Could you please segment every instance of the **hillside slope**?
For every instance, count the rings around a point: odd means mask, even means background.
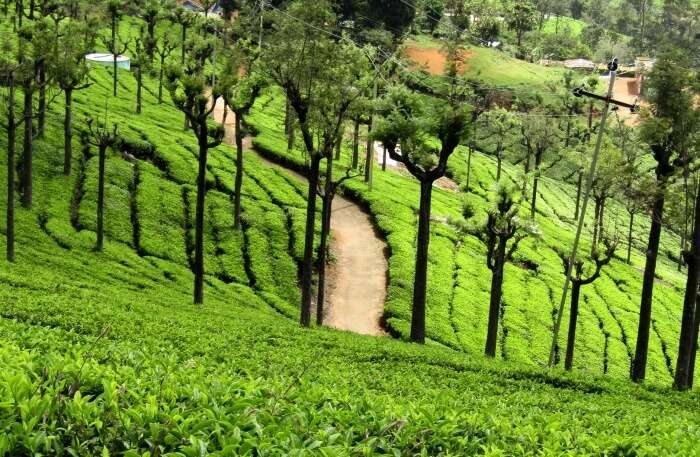
[[[247,153],[244,210],[246,224],[241,234],[229,230],[234,154],[224,145],[211,154],[208,202],[206,305],[197,308],[191,304],[192,275],[189,270],[190,206],[195,160],[191,135],[182,131],[182,116],[167,105],[156,105],[153,81],[148,82],[144,115],[134,116],[134,78],[122,73],[119,100],[109,98],[109,72],[96,69],[92,86],[76,97],[78,128],[83,114],[103,115],[107,99],[109,116],[132,141],[146,141],[156,148],[133,166],[112,154],[108,157],[107,224],[108,243],[103,253],[94,252],[94,158],[70,178],[62,177],[61,102],[52,105],[46,138],[36,142],[35,209],[17,211],[18,258],[15,264],[0,263],[0,445],[0,456],[38,455],[271,455],[556,454],[575,451],[582,454],[695,455],[700,434],[696,394],[680,394],[659,388],[645,388],[608,378],[551,372],[513,362],[485,362],[473,350],[465,354],[436,345],[420,347],[387,338],[363,337],[325,329],[301,330],[296,323],[296,265],[304,206],[298,183]],[[376,191],[367,198],[381,227],[403,220],[408,230],[390,233],[392,279],[389,312],[400,329],[410,274],[414,184],[404,178],[378,179]],[[431,333],[453,344],[449,323],[431,310]],[[438,192],[436,214],[453,214],[459,209],[454,195]],[[438,224],[434,249],[453,249],[453,234]],[[433,309],[447,289],[433,281]],[[258,108],[274,110],[279,101],[267,98]],[[435,263],[432,271],[453,271],[453,265]],[[468,250],[457,259],[469,261]],[[362,184],[351,184],[359,195]]]

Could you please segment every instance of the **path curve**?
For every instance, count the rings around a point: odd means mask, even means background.
[[[325,320],[325,324],[332,327],[361,334],[380,336],[386,334],[381,324],[386,299],[388,263],[386,253],[386,245],[377,232],[368,214],[357,204],[340,196],[335,196],[333,203],[331,257],[334,261],[327,266],[328,287]],[[235,119],[233,114],[229,112],[225,124],[225,142],[235,147]],[[214,109],[214,119],[221,123],[223,119],[224,108],[221,100]],[[300,175],[260,156],[258,157],[271,166],[282,168],[298,179],[306,179]],[[249,138],[244,144],[246,152],[251,151]]]

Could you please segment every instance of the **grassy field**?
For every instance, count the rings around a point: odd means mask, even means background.
[[[433,232],[429,314],[430,345],[420,347],[390,338],[363,337],[322,328],[303,330],[297,325],[297,276],[304,209],[303,190],[296,180],[247,153],[243,231],[231,230],[234,152],[224,145],[210,153],[206,239],[206,305],[192,306],[191,225],[196,160],[193,135],[182,131],[182,116],[168,104],[156,105],[154,80],[147,80],[143,115],[134,115],[134,78],[120,71],[120,98],[110,98],[111,82],[108,70],[95,69],[92,87],[76,95],[76,129],[82,129],[84,114],[108,115],[130,141],[148,143],[153,151],[132,165],[111,152],[107,160],[107,243],[103,253],[94,252],[95,159],[79,166],[79,145],[75,142],[75,172],[69,179],[62,176],[62,105],[60,100],[50,107],[46,137],[35,142],[35,208],[17,211],[18,262],[0,264],[0,456],[59,455],[101,456],[360,455],[698,455],[698,395],[671,392],[661,347],[662,338],[674,349],[680,278],[664,263],[657,294],[656,325],[660,336],[652,340],[651,384],[634,386],[623,379],[635,321],[632,311],[638,272],[617,262],[605,282],[586,292],[592,310],[584,311],[577,372],[545,371],[537,366],[551,319],[550,291],[563,277],[552,255],[552,243],[568,243],[571,225],[561,213],[571,211],[570,189],[549,180],[543,187],[540,219],[546,240],[539,246],[526,245],[522,256],[540,264],[540,276],[512,266],[507,273],[504,361],[485,361],[480,354],[484,335],[485,283],[483,249],[474,239],[459,240],[451,226],[435,222]],[[391,246],[391,282],[387,312],[391,329],[401,335],[406,333],[410,295],[417,185],[405,176],[377,171],[374,191],[355,181],[345,191],[367,205]],[[284,155],[279,97],[261,98],[250,123],[260,131],[256,144],[269,155],[299,164],[301,154]],[[458,215],[462,197],[439,189],[435,195],[435,216]],[[480,154],[474,163],[479,197],[490,187],[493,160]],[[463,155],[450,163],[456,180],[462,180]],[[601,376],[605,354],[609,356],[609,376]],[[0,149],[6,150],[6,136],[0,136]]]
[[[542,32],[546,34],[553,34],[557,32],[561,33],[568,31],[570,35],[576,37],[580,36],[583,30],[586,26],[586,22],[565,16],[550,18],[544,21]]]
[[[469,46],[464,51],[464,59],[463,74],[470,78],[486,82],[491,85],[503,86],[515,91],[522,90],[529,92],[537,91],[548,92],[547,82],[559,81],[564,75],[565,69],[542,66],[513,58],[496,49],[474,46]],[[434,62],[433,66],[437,70],[433,76],[441,74],[444,66],[436,62],[444,62],[445,58],[441,51],[441,42],[428,37],[416,37],[404,44],[407,56],[415,55],[416,50],[421,51],[416,63],[423,64],[427,60]]]

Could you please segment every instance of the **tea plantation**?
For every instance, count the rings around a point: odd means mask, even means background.
[[[112,152],[107,158],[106,243],[104,252],[95,253],[96,158],[83,162],[76,137],[73,177],[62,176],[62,103],[51,104],[46,135],[35,144],[35,202],[32,211],[17,208],[18,257],[15,264],[0,263],[0,455],[151,456],[258,455],[697,455],[700,438],[698,394],[671,392],[668,361],[675,358],[682,280],[668,260],[660,270],[648,385],[636,387],[625,380],[636,326],[635,311],[641,253],[636,252],[633,268],[616,261],[595,286],[585,290],[575,373],[548,371],[540,367],[546,355],[552,311],[563,275],[555,249],[571,241],[571,188],[554,181],[543,182],[539,222],[544,239],[526,243],[517,263],[506,270],[504,330],[499,349],[505,362],[482,359],[488,283],[483,246],[474,238],[459,236],[444,218],[461,214],[461,196],[441,189],[435,193],[428,315],[429,344],[422,348],[390,337],[363,337],[322,328],[303,330],[296,324],[298,296],[297,280],[305,208],[303,185],[283,171],[266,164],[253,153],[246,153],[242,231],[231,230],[235,153],[226,145],[210,152],[207,205],[206,305],[191,305],[192,212],[196,166],[194,137],[182,129],[183,117],[168,104],[157,105],[155,81],[147,80],[143,115],[133,115],[135,84],[129,73],[120,74],[120,98],[109,98],[111,79],[108,70],[93,70],[91,87],[76,94],[77,128],[85,114],[109,116],[133,147],[137,160],[133,165]],[[396,336],[405,336],[409,320],[417,184],[404,175],[376,170],[373,191],[357,180],[349,182],[344,192],[367,206],[391,248],[387,327]],[[260,152],[290,165],[304,163],[298,150],[287,155],[282,123],[283,101],[272,91],[260,100],[250,118]],[[482,207],[494,174],[492,159],[478,154],[473,163],[477,187],[473,200]],[[464,155],[450,162],[454,180],[464,180]],[[507,174],[516,179],[516,168],[507,166]],[[666,251],[678,243],[666,238]]]

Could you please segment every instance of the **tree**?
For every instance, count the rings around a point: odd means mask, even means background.
[[[105,189],[105,175],[106,153],[109,148],[113,148],[119,143],[118,126],[115,124],[111,130],[107,125],[101,126],[95,123],[94,119],[90,118],[85,121],[87,128],[87,134],[82,137],[88,141],[88,144],[98,148],[98,186],[97,209],[97,223],[96,232],[97,238],[95,250],[102,251],[104,246],[104,211]]]
[[[180,45],[181,49],[181,64],[184,65],[186,60],[187,42],[187,33],[190,27],[194,25],[196,18],[195,14],[189,10],[180,6],[175,8],[170,18],[173,23],[180,25],[181,31]]]
[[[614,256],[617,245],[617,241],[606,238],[602,241],[606,248],[604,252],[600,252],[595,245],[591,254],[590,261],[593,265],[593,271],[590,270],[582,259],[577,259],[575,264],[571,271],[573,272],[571,279],[572,286],[571,291],[571,305],[570,312],[567,344],[565,358],[565,370],[570,371],[573,366],[573,358],[575,345],[580,293],[582,286],[591,284],[600,277],[603,268],[610,263]],[[569,271],[569,259],[568,255],[564,253],[560,253],[564,266],[564,272]],[[588,273],[588,277],[583,276]]]
[[[12,54],[10,49],[3,46],[2,55],[0,58],[0,86],[7,86],[7,94],[5,100],[5,104],[7,108],[6,118],[6,122],[3,126],[7,132],[7,197],[6,220],[6,259],[10,262],[14,262],[15,258],[15,166],[16,144],[16,133],[19,123],[16,116],[15,106],[16,82],[20,68],[16,60],[9,58]]]
[[[148,59],[149,64],[153,63],[156,41],[156,28],[159,21],[161,19],[165,16],[165,11],[166,11],[174,6],[169,0],[143,0],[139,8],[139,14],[140,16],[146,24],[147,31],[147,35],[143,40],[144,49]]]
[[[503,182],[497,182],[491,197],[491,206],[488,210],[488,217],[483,232],[487,247],[487,266],[492,272],[489,313],[486,343],[485,348],[485,355],[491,358],[495,357],[498,331],[498,322],[501,311],[502,291],[505,264],[511,261],[521,241],[529,235],[538,234],[535,226],[521,219],[518,215],[521,206],[516,202],[516,191],[514,187]]]
[[[73,116],[73,93],[89,87],[88,78],[90,69],[84,57],[87,51],[93,47],[95,39],[94,23],[81,23],[71,20],[64,28],[59,36],[56,46],[56,52],[51,56],[52,61],[50,65],[57,85],[63,91],[65,100],[64,127],[64,175],[70,176],[72,167],[72,148],[73,128],[72,124]]]
[[[660,239],[663,223],[666,185],[678,168],[677,160],[685,148],[697,124],[697,114],[693,105],[693,93],[688,90],[691,80],[689,72],[682,64],[683,60],[679,54],[673,51],[666,51],[659,57],[646,82],[650,91],[649,101],[652,109],[644,115],[641,128],[643,140],[649,145],[655,162],[656,192],[654,196],[650,230],[647,246],[640,307],[640,314],[635,355],[631,371],[631,379],[637,383],[645,379],[651,319],[653,290]]]
[[[225,60],[224,69],[220,83],[225,104],[235,115],[235,140],[237,152],[234,200],[234,228],[238,229],[240,225],[241,205],[241,193],[244,169],[243,160],[244,117],[248,114],[265,85],[265,81],[260,74],[251,70],[249,54],[245,53],[243,49],[239,48],[231,50]]]
[[[121,39],[118,33],[119,22],[123,13],[123,6],[120,0],[109,0],[106,6],[106,12],[110,23],[111,37],[108,39],[103,38],[103,43],[112,55],[113,59],[113,96],[118,97],[118,57],[128,49],[128,40]]]
[[[516,32],[517,42],[518,49],[522,47],[522,40],[525,33],[532,30],[535,26],[537,22],[537,11],[535,6],[531,2],[526,0],[522,1],[516,1],[510,0],[505,6],[505,21],[508,27]]]
[[[533,180],[533,185],[531,201],[531,218],[535,218],[537,199],[538,186],[540,177],[540,167],[547,154],[557,147],[559,142],[558,133],[558,126],[549,119],[545,111],[536,110],[528,115],[523,116],[521,132],[522,132],[523,140],[527,155],[525,171],[526,175],[530,172],[530,158],[534,159]]]
[[[514,114],[502,108],[497,108],[486,112],[480,117],[480,121],[483,126],[480,130],[487,130],[486,138],[493,139],[494,149],[494,154],[497,160],[496,181],[501,181],[502,163],[504,156],[506,141],[510,132],[521,124]]]
[[[272,17],[275,28],[268,42],[273,43],[264,55],[264,67],[271,78],[284,92],[296,115],[305,150],[309,160],[307,206],[301,287],[302,291],[300,324],[305,327],[311,325],[311,296],[317,188],[319,182],[320,162],[334,151],[341,127],[355,101],[361,97],[363,87],[357,87],[357,82],[365,73],[365,58],[356,47],[332,41],[324,31],[328,25],[337,23],[328,1],[321,0],[312,4],[296,1],[289,5],[288,14],[274,13]]]
[[[615,196],[622,184],[620,171],[624,165],[619,150],[607,140],[601,149],[598,167],[592,183],[591,193],[595,204],[594,213],[592,252],[596,250],[598,242],[603,236],[605,206],[609,198]]]
[[[412,311],[411,340],[422,344],[425,340],[425,321],[428,253],[430,237],[430,220],[433,183],[445,175],[449,158],[467,135],[469,124],[469,115],[456,98],[445,104],[426,106],[415,94],[400,86],[390,88],[380,105],[381,118],[377,124],[375,138],[382,141],[392,159],[402,163],[407,169],[420,183],[420,201],[418,217],[418,229]],[[429,141],[432,136],[439,140],[439,146]]]
[[[173,36],[166,33],[154,42],[154,50],[158,57],[159,66],[158,81],[158,103],[162,105],[163,99],[164,76],[166,65],[166,61],[173,51],[177,48],[178,44],[176,40]]]
[[[211,102],[206,90],[206,79],[204,73],[204,68],[199,58],[191,58],[184,69],[180,66],[167,66],[166,71],[166,86],[170,93],[174,106],[184,113],[190,128],[197,140],[199,150],[198,157],[197,194],[195,216],[195,255],[193,268],[194,272],[194,304],[203,304],[204,296],[204,247],[203,243],[206,184],[207,159],[209,150],[218,146],[222,143],[224,135],[223,125],[210,126],[208,120],[213,111],[217,101],[221,96],[221,90],[217,87],[212,88]]]
[[[686,390],[692,387],[692,376],[694,369],[694,359],[697,348],[698,333],[696,329],[700,322],[700,310],[697,298],[700,281],[700,191],[695,194],[695,205],[694,228],[692,234],[692,242],[690,251],[684,252],[685,260],[688,266],[688,271],[679,339],[679,346],[674,381],[674,388],[681,390]]]
[[[149,63],[147,52],[143,43],[149,39],[145,36],[143,28],[141,28],[139,35],[134,39],[133,52],[131,59],[131,67],[134,71],[134,75],[137,84],[136,99],[136,114],[141,114],[142,110],[142,99],[143,77],[143,72],[148,69]],[[160,89],[162,93],[162,65],[161,67]]]

